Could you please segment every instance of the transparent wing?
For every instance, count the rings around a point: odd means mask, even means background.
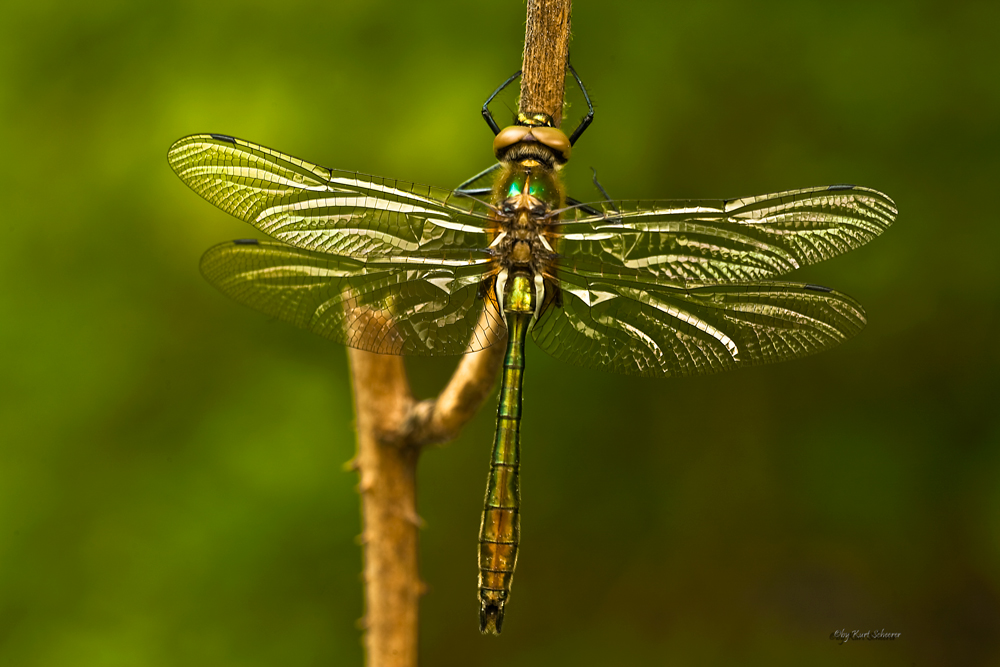
[[[198,194],[228,213],[246,221],[269,236],[295,247],[345,256],[362,257],[393,257],[412,264],[434,262],[444,255],[453,260],[457,249],[466,249],[466,254],[473,258],[486,256],[487,233],[491,225],[488,208],[473,198],[453,196],[449,191],[345,171],[331,170],[249,142],[222,135],[205,134],[186,137],[171,145],[167,158],[174,172]]]
[[[664,285],[695,285],[754,281],[778,276],[805,265],[815,263],[863,245],[889,227],[898,211],[890,197],[869,188],[842,185],[798,190],[732,200],[625,202],[603,203],[605,213],[596,216],[577,212],[578,219],[558,222],[550,226],[559,258],[553,263],[558,270],[591,277],[616,277]]]
[[[257,310],[350,347],[383,354],[425,355],[452,355],[482,350],[502,339],[506,333],[492,290],[480,290],[485,270],[483,266],[417,267],[404,263],[336,256],[300,249],[277,243],[242,241],[217,245],[204,254],[200,269],[207,280],[230,297]]]
[[[568,363],[623,374],[659,377],[702,374],[796,358],[825,350],[857,334],[866,323],[862,306],[847,296],[819,286],[788,283],[754,283],[700,287],[688,289],[600,279],[575,279],[573,283],[563,282],[560,289],[561,307],[552,298],[531,331],[536,343],[549,354]]]

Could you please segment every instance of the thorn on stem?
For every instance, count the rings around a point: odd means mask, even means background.
[[[421,517],[415,511],[411,511],[404,514],[404,518],[407,522],[420,528],[425,528],[426,524],[425,520]]]

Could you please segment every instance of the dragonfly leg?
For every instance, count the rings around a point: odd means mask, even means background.
[[[581,79],[571,64],[567,63],[568,68],[578,85],[588,106],[588,114],[574,131],[569,139],[571,145],[575,145],[576,142],[593,121],[595,111],[592,102],[586,89]]]
[[[596,169],[591,167],[593,174],[593,182],[596,187],[604,197],[604,201],[611,210],[616,214],[620,214],[620,210],[611,199],[606,191],[597,180]],[[591,215],[599,215],[606,214],[607,210],[601,211],[589,205],[568,197],[566,201],[569,206],[573,207],[577,207],[581,210]]]
[[[567,208],[578,208],[589,215],[601,215],[603,212],[581,201],[571,197],[567,197],[566,200]]]
[[[468,179],[455,188],[455,192],[460,195],[473,196],[486,195],[491,193],[492,189],[492,177],[489,186],[485,186],[469,187],[481,179],[485,179],[501,167],[501,163],[497,162]]]
[[[597,176],[595,168],[591,167],[592,173],[592,181],[595,186],[600,192],[603,196],[605,201],[611,203],[611,198],[603,187],[599,182]]]
[[[575,69],[567,61],[567,67],[574,78],[583,95],[588,107],[587,114],[569,138],[570,144],[574,145],[593,121],[595,111],[587,89]],[[500,128],[490,111],[489,106],[498,94],[523,73],[520,69],[495,90],[484,103],[482,109],[482,115],[495,136],[500,133]]]
[[[616,214],[620,214],[620,211],[601,184],[599,182],[597,178],[596,169],[591,167],[593,174],[593,183],[598,190],[600,191],[608,205]]]
[[[482,110],[482,115],[495,136],[500,133],[500,128],[496,122],[489,108],[490,104],[497,95],[511,83],[521,75],[522,70],[519,70],[511,76],[492,93],[483,105]]]

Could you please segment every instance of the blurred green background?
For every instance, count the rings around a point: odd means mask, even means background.
[[[529,344],[523,431],[523,546],[503,636],[482,638],[477,629],[476,540],[495,412],[492,398],[456,443],[426,452],[420,466],[421,562],[430,593],[422,601],[421,660],[424,665],[1000,665],[1000,444],[998,331],[1000,220],[992,200],[1000,181],[1000,5],[994,2],[662,2],[580,2],[574,5],[573,61],[594,95],[598,115],[568,169],[572,193],[591,200],[590,165],[617,198],[730,197],[845,181],[889,192],[900,208],[897,225],[863,249],[791,276],[841,289],[866,305],[870,324],[860,336],[830,353],[791,363],[702,378],[656,381],[606,375],[562,365]],[[243,308],[202,282],[197,260],[209,245],[253,232],[193,195],[169,170],[164,154],[172,141],[192,132],[226,132],[330,166],[440,185],[454,185],[491,163],[491,138],[478,107],[497,84],[519,67],[525,7],[521,2],[124,2],[7,2],[0,30],[1,237],[0,253],[0,666],[359,666],[362,604],[356,476],[341,467],[353,454],[352,410],[344,349]],[[416,392],[436,394],[455,365],[448,358],[410,364]],[[839,645],[828,637],[837,629],[902,632],[899,640]]]

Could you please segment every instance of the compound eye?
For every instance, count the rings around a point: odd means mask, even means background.
[[[536,127],[531,130],[533,136],[541,143],[551,149],[563,163],[569,160],[571,149],[571,145],[568,138],[560,129],[553,127]]]
[[[502,130],[494,139],[493,146],[495,155],[500,158],[505,151],[511,146],[523,140],[532,129],[532,128],[524,126],[510,126]]]

